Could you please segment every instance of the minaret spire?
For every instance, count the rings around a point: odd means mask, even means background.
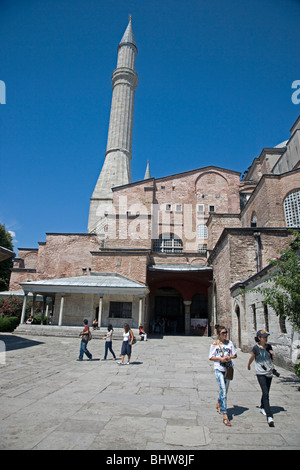
[[[144,177],[144,180],[151,178],[150,168],[149,164],[149,160],[147,160],[147,165]]]
[[[131,182],[131,160],[134,106],[135,94],[135,90],[138,83],[138,76],[135,70],[135,62],[137,53],[137,49],[132,27],[132,20],[130,16],[128,25],[118,46],[118,52],[117,67],[113,73],[112,78],[112,84],[113,88],[111,109],[105,160],[93,193],[91,198],[88,227],[88,232],[102,233],[102,220],[106,212],[109,212],[112,205],[112,187],[124,185]]]

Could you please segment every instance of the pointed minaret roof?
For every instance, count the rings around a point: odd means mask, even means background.
[[[149,161],[149,160],[147,160],[147,165],[145,174],[144,178],[145,180],[151,178],[150,170]]]
[[[124,34],[119,45],[119,47],[126,44],[131,44],[135,46],[136,49],[136,45],[132,27],[132,18],[130,15],[129,20],[129,22]]]

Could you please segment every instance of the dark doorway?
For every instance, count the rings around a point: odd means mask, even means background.
[[[195,294],[192,299],[191,310],[190,308],[191,318],[191,333],[197,335],[203,336],[204,335],[209,335],[208,311],[207,300],[206,296],[203,294]]]
[[[158,331],[165,334],[169,334],[184,333],[184,309],[182,297],[176,289],[167,287],[165,288],[161,288],[156,291],[154,295],[154,307],[152,315],[152,321]]]

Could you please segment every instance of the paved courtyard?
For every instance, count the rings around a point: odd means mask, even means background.
[[[252,364],[252,371],[247,370],[248,354],[238,351],[238,357],[235,361],[235,375],[229,389],[228,412],[233,427],[225,427],[215,409],[218,392],[212,363],[207,360],[211,338],[170,336],[151,339],[147,342],[139,342],[133,346],[132,364],[121,366],[111,359],[110,352],[107,361],[100,361],[104,351],[104,341],[95,338],[88,344],[93,356],[93,361],[77,362],[80,338],[33,337],[10,334],[0,334],[2,349],[5,341],[6,351],[1,353],[0,372],[1,376],[0,441],[0,449],[69,449],[114,450],[191,451],[219,449],[268,449],[285,450],[300,449],[300,382],[293,373],[281,368],[277,368],[281,375],[273,378],[270,397],[275,423],[275,428],[269,428],[263,415],[259,413],[260,391]],[[114,339],[113,348],[119,358],[121,341]]]

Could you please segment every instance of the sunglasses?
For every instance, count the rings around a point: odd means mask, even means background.
[[[220,334],[224,335],[222,334],[226,335],[227,333],[227,331],[224,331],[220,333]]]

